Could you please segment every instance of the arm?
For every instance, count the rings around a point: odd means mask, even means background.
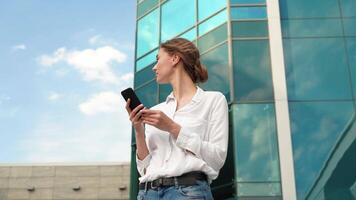
[[[227,153],[228,139],[228,108],[227,101],[223,95],[217,102],[215,106],[212,111],[212,117],[210,123],[212,123],[211,128],[209,135],[209,141],[203,141],[197,133],[192,132],[188,129],[183,126],[175,129],[176,133],[178,129],[178,131],[176,143],[178,146],[192,153],[199,158],[203,160],[216,171],[219,171],[223,165],[225,161]]]
[[[146,169],[148,166],[150,162],[151,157],[149,153],[145,139],[145,135],[144,128],[142,129],[135,129],[136,143],[136,148],[137,146],[136,153],[136,157],[137,169],[141,176],[142,176],[146,173]]]

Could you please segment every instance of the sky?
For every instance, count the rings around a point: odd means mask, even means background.
[[[65,0],[61,1],[47,0],[14,0],[8,1],[0,0],[0,156],[0,163],[39,163],[62,162],[130,162],[131,125],[120,90],[133,86],[133,78],[135,39],[135,29],[136,1],[106,0]]]

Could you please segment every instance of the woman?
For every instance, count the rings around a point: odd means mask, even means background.
[[[157,57],[157,64],[152,68],[156,75],[156,81],[160,84],[171,84],[173,90],[168,96],[165,101],[149,109],[144,108],[142,104],[131,111],[129,107],[130,100],[127,101],[126,107],[135,130],[137,150],[136,159],[138,170],[141,176],[140,180],[138,199],[213,199],[210,188],[211,181],[217,178],[218,174],[226,159],[228,139],[228,107],[226,99],[222,93],[215,91],[204,91],[195,83],[204,82],[208,79],[207,69],[201,64],[199,51],[193,43],[183,38],[176,38],[161,44]]]

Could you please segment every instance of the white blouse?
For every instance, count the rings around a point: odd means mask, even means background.
[[[217,178],[218,174],[226,159],[228,142],[228,105],[225,97],[221,92],[215,91],[204,91],[197,85],[197,91],[190,102],[176,111],[177,102],[172,92],[167,96],[166,101],[149,108],[152,110],[160,110],[182,127],[176,140],[170,133],[161,130],[151,125],[145,124],[145,140],[150,154],[140,161],[136,155],[137,168],[141,176],[139,179],[140,183],[154,180],[161,177],[167,177],[178,176],[191,171],[202,171],[208,176],[209,184],[213,180]]]

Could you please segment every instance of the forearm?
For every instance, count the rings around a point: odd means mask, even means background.
[[[137,154],[139,160],[143,160],[149,153],[145,139],[144,131],[135,131],[136,140]]]

